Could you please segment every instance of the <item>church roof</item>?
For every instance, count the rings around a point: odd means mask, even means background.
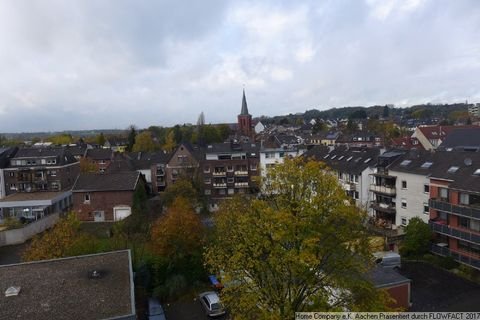
[[[245,94],[245,93],[244,89],[243,91],[242,106],[240,115],[249,115],[248,110]]]

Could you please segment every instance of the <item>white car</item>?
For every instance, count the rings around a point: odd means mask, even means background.
[[[212,291],[208,291],[210,292],[205,292],[200,294],[199,297],[200,302],[205,311],[207,315],[212,317],[224,315],[225,313],[225,309],[221,302],[219,297],[217,293]]]

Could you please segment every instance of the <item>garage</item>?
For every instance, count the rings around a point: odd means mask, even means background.
[[[131,208],[128,206],[116,206],[118,207],[114,207],[114,221],[118,221],[122,220],[131,215]]]

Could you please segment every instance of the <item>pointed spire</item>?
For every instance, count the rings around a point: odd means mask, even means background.
[[[243,95],[242,102],[242,106],[240,115],[249,115],[248,110],[245,94],[245,90],[243,88]]]

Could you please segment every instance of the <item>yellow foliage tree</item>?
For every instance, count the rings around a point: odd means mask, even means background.
[[[142,151],[143,152],[148,152],[156,150],[156,146],[149,131],[142,131],[144,132],[138,134],[135,139],[135,143],[132,150],[134,152],[138,152]]]
[[[176,147],[175,136],[173,130],[170,130],[167,135],[165,140],[165,144],[163,145],[163,149],[168,152],[172,152],[175,148]]]

